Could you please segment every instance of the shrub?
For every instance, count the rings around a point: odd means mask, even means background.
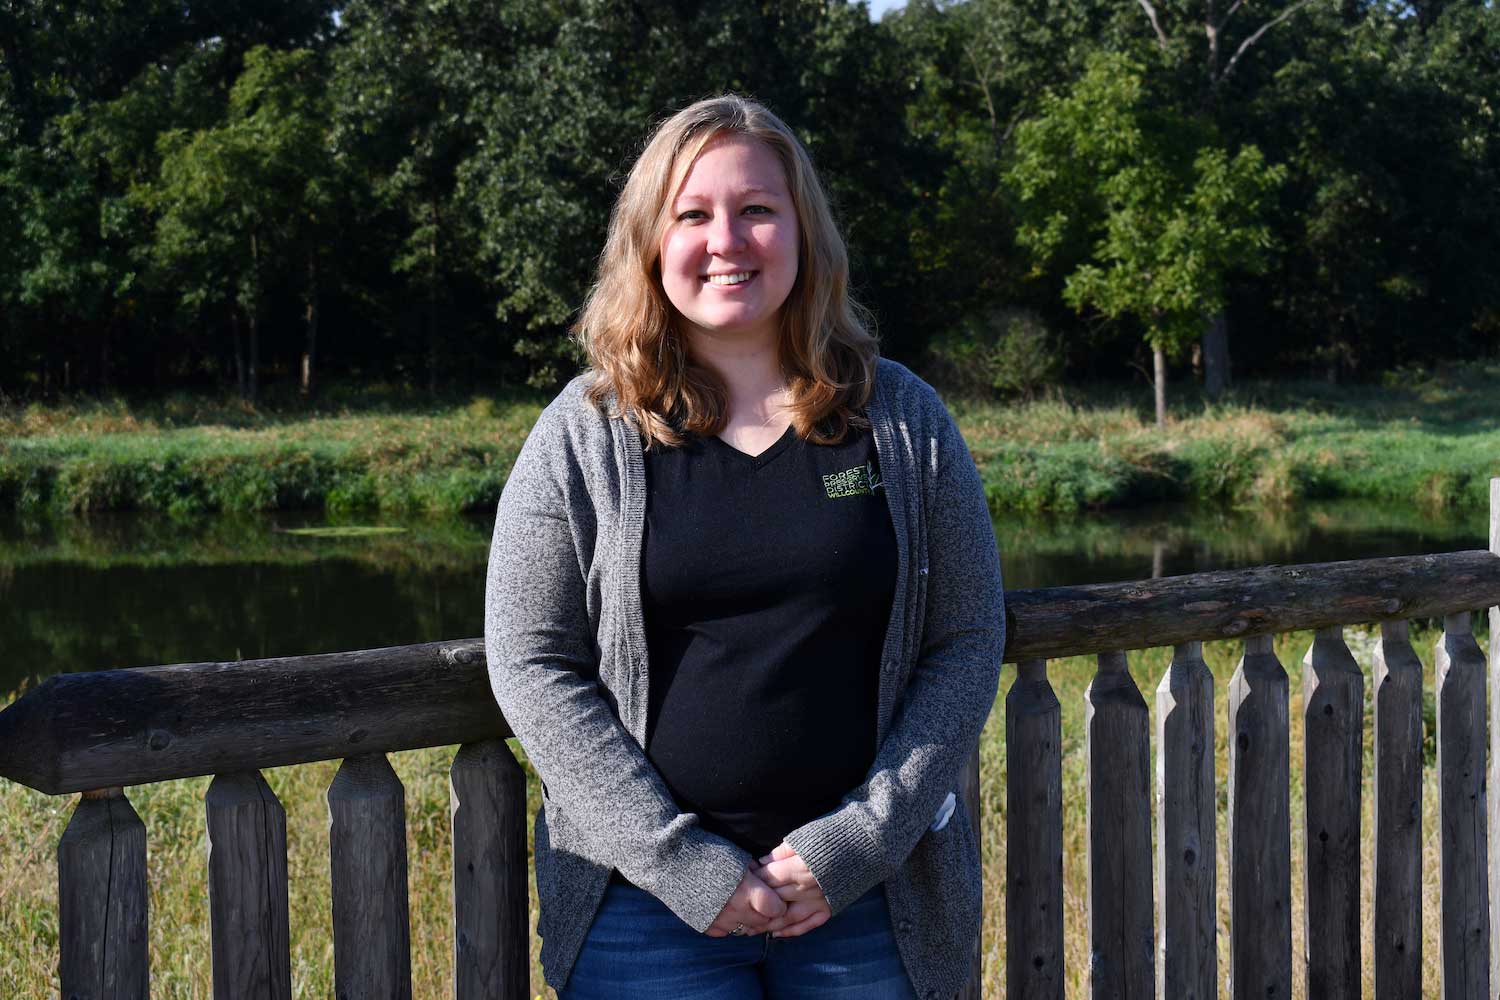
[[[1001,306],[970,317],[953,330],[935,339],[929,348],[928,365],[934,379],[951,391],[967,395],[1032,400],[1044,389],[1056,383],[1062,372],[1062,361],[1057,343],[1038,314],[1026,309]]]

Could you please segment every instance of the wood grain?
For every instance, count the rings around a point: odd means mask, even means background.
[[[1441,870],[1440,876],[1442,1000],[1489,1000],[1490,947],[1485,796],[1485,659],[1473,636],[1470,614],[1447,615],[1435,655]]]
[[[0,712],[0,775],[50,794],[262,768],[369,753],[462,743],[511,736],[490,694],[482,640],[469,639],[393,648],[223,663],[195,663],[55,675]],[[1285,567],[1273,566],[1128,583],[1013,591],[1006,595],[1007,662],[1149,647],[1453,612],[1500,605],[1500,554],[1478,551]]]
[[[1341,626],[1318,629],[1303,662],[1304,795],[1304,937],[1308,994],[1329,1000],[1356,1000],[1361,994],[1360,809],[1363,772],[1362,742],[1364,686],[1361,670],[1342,638]]]
[[[1157,689],[1157,849],[1158,961],[1161,973],[1157,985],[1157,1000],[1211,1000],[1217,996],[1216,865],[1216,782],[1214,770],[1214,681],[1202,657],[1201,643],[1193,642],[1175,646],[1172,660]]]
[[[364,996],[409,1000],[412,996],[404,788],[383,753],[346,757],[327,791],[336,1000],[358,1000]]]
[[[1490,639],[1489,646],[1489,759],[1487,808],[1488,812],[1488,843],[1500,849],[1500,608],[1492,605],[1489,610]],[[1489,976],[1492,984],[1500,985],[1500,863],[1491,863],[1488,873],[1490,936]],[[1490,483],[1489,536],[1490,552],[1500,558],[1500,478],[1491,478]]]
[[[1246,639],[1244,653],[1231,680],[1229,695],[1229,782],[1231,954],[1230,984],[1233,1000],[1284,1000],[1291,997],[1291,949],[1288,677],[1274,653],[1270,635]]]
[[[354,755],[510,736],[490,691],[481,640],[226,663],[195,663],[54,675],[0,713],[0,775],[52,794],[116,785],[133,785],[198,775],[237,772]]]
[[[1100,653],[1097,671],[1086,692],[1088,867],[1089,902],[1090,994],[1095,1000],[1145,1000],[1155,995],[1149,737],[1148,706],[1126,667],[1124,652]]]
[[[1405,620],[1383,623],[1381,637],[1374,650],[1375,764],[1374,976],[1376,1000],[1422,996],[1422,827],[1423,667],[1408,639],[1408,625]]]
[[[1046,676],[1045,660],[1026,660],[1018,664],[1018,675],[1006,697],[1007,812],[1006,817],[1006,995],[1017,1000],[1063,1000],[1065,977],[1062,849],[1061,706]]]
[[[213,1000],[291,1000],[285,812],[258,771],[216,775],[206,793]]]
[[[1144,581],[1007,592],[1006,599],[1007,637],[1006,661],[1079,655],[1111,650],[1171,646],[1184,642],[1229,639],[1338,625],[1443,614],[1500,604],[1500,555],[1483,551],[1466,552],[1212,572]]]
[[[979,845],[982,863],[983,851],[983,840],[981,836],[982,816],[982,802],[980,796],[980,761],[979,748],[977,744],[966,761],[958,782],[959,796],[970,822],[975,841]],[[968,981],[958,994],[957,1000],[983,1000],[981,943],[980,936],[976,934],[971,951],[971,968]],[[983,902],[981,898],[981,916],[983,911]]]
[[[63,998],[74,1000],[145,1000],[149,989],[148,912],[145,827],[119,787],[81,797],[58,844],[60,985]]]
[[[461,746],[450,769],[450,797],[452,822],[455,946],[455,992],[458,1000],[524,1000],[529,994],[529,881],[526,839],[527,809],[526,776],[504,741],[496,739]]]

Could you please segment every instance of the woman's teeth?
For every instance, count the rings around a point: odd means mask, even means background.
[[[716,285],[732,285],[748,281],[752,277],[754,272],[741,272],[741,273],[721,275],[712,275],[708,276],[708,283]]]

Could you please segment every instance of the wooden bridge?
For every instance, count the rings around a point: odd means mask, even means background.
[[[1087,694],[1089,982],[1092,997],[1218,997],[1213,680],[1200,654],[1203,640],[1242,639],[1243,653],[1229,690],[1229,993],[1238,1000],[1291,997],[1293,959],[1288,675],[1271,649],[1275,633],[1316,629],[1305,663],[1300,719],[1305,735],[1305,877],[1306,937],[1297,950],[1313,1000],[1359,997],[1364,674],[1341,637],[1343,625],[1379,622],[1382,636],[1374,654],[1374,988],[1378,999],[1421,997],[1422,919],[1440,920],[1443,1000],[1491,1000],[1499,983],[1500,861],[1487,855],[1488,840],[1500,836],[1500,799],[1485,802],[1486,774],[1500,780],[1500,699],[1492,701],[1486,762],[1486,661],[1471,631],[1471,612],[1500,604],[1500,478],[1491,482],[1491,550],[1209,573],[1150,581],[1008,592],[1008,659],[1020,667],[1004,703],[1008,761],[1004,980],[1010,998],[1063,997],[1061,709],[1046,676],[1048,658],[1097,653],[1098,667]],[[214,998],[291,997],[285,816],[260,769],[342,757],[328,792],[336,994],[340,999],[411,996],[404,791],[384,754],[417,747],[458,745],[451,769],[455,991],[458,998],[526,998],[529,982],[526,776],[503,741],[510,734],[489,693],[482,642],[466,641],[232,663],[197,663],[53,676],[0,713],[0,775],[53,795],[82,793],[58,847],[61,987],[64,998],[144,998],[148,993],[146,832],[123,787],[212,773],[205,799]],[[1436,649],[1437,773],[1441,835],[1440,914],[1422,913],[1422,667],[1406,636],[1409,618],[1441,618],[1445,629]],[[1156,775],[1152,783],[1148,705],[1126,669],[1124,650],[1172,645],[1173,659],[1157,690]],[[979,825],[977,752],[964,779],[970,817]],[[1490,685],[1500,691],[1500,642],[1491,641]],[[1500,635],[1500,612],[1491,610],[1491,637]]]

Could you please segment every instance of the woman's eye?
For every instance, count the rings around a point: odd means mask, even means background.
[[[746,212],[763,213],[770,214],[772,210],[769,207],[761,205],[750,205],[745,210]]]
[[[703,213],[698,210],[690,210],[680,214],[678,217],[678,221],[691,221],[698,217],[702,217]]]

